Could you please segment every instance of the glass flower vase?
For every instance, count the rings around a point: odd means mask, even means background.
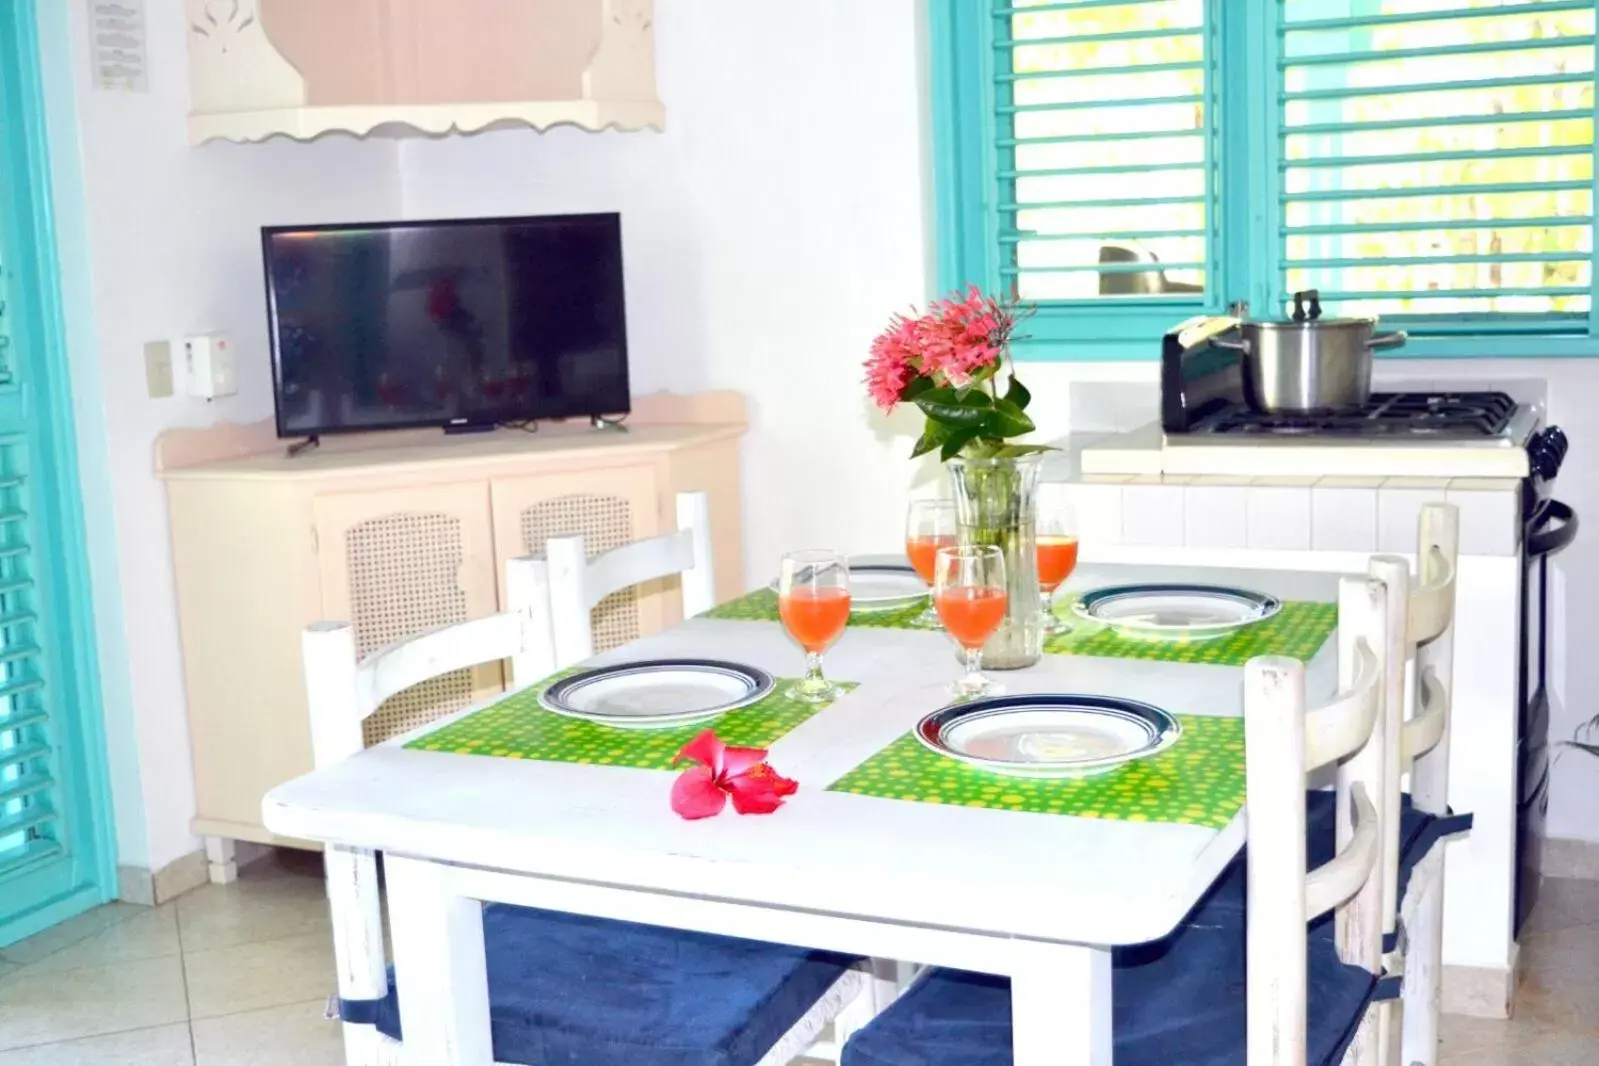
[[[956,457],[946,464],[952,482],[957,511],[957,531],[961,545],[990,545],[1000,547],[1005,557],[1007,596],[1006,614],[997,632],[984,648],[982,666],[997,670],[1019,669],[1038,663],[1042,649],[1042,604],[1036,557],[1036,495],[1041,459],[1036,455],[1008,458]]]

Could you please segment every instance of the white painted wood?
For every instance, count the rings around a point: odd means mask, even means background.
[[[1341,652],[1340,662],[1350,664],[1350,679],[1334,696],[1331,702],[1306,713],[1306,754],[1307,770],[1313,770],[1351,755],[1365,745],[1381,710],[1384,678],[1380,663],[1364,635],[1357,635],[1347,652]]]
[[[1022,942],[1015,944],[1015,960],[1010,968],[1011,986],[1014,1066],[1111,1066],[1113,1049],[1112,1001],[1112,960],[1110,951],[1095,947]]]
[[[1380,768],[1380,817],[1386,826],[1398,827],[1401,799],[1399,788],[1403,710],[1406,704],[1407,643],[1405,639],[1410,576],[1408,564],[1401,558],[1380,555],[1372,557],[1369,573],[1387,587],[1385,647],[1382,654],[1385,677],[1383,724],[1383,762]],[[1384,850],[1381,860],[1383,887],[1382,912],[1385,916],[1385,932],[1392,932],[1397,915],[1398,853],[1398,834],[1394,832],[1384,834]]]
[[[1454,678],[1455,596],[1460,537],[1458,508],[1451,504],[1433,504],[1421,510],[1418,549],[1423,589],[1440,590],[1433,594],[1444,602],[1435,637],[1415,650],[1415,671],[1418,682],[1418,713],[1410,723],[1411,791],[1416,808],[1440,816],[1448,813],[1451,718]],[[1427,876],[1413,874],[1407,895],[1417,898],[1413,915],[1406,923],[1402,1057],[1405,1066],[1435,1066],[1438,1060],[1446,878],[1440,857],[1434,855]]]
[[[481,901],[454,893],[438,866],[390,854],[386,858],[386,874],[395,958],[395,968],[406,1054],[413,1063],[435,1066],[493,1066],[488,985]]]
[[[508,612],[519,617],[524,628],[521,651],[511,656],[511,673],[509,688],[520,688],[556,673],[554,633],[549,605],[549,579],[547,562],[541,558],[521,557],[508,560],[506,567]]]
[[[1304,820],[1306,700],[1303,665],[1283,657],[1260,657],[1245,666],[1245,725],[1250,846],[1247,852],[1247,1061],[1250,1066],[1305,1066],[1307,1027],[1306,983],[1307,949],[1304,927],[1308,920],[1305,877],[1306,855]]]
[[[1303,1066],[1307,1055],[1306,922],[1335,909],[1337,945],[1342,961],[1378,973],[1381,965],[1383,878],[1379,860],[1399,827],[1381,817],[1387,779],[1388,708],[1382,704],[1387,657],[1403,634],[1403,595],[1376,578],[1346,577],[1339,585],[1339,692],[1316,712],[1307,710],[1305,667],[1294,659],[1259,657],[1245,666],[1245,722],[1249,824],[1247,925],[1248,983],[1247,1060],[1251,1066]],[[1333,859],[1306,874],[1305,790],[1310,766],[1307,721],[1315,716],[1321,738],[1343,737],[1329,720],[1340,713],[1365,730],[1364,742],[1351,745],[1337,769],[1337,848]],[[1381,1052],[1381,1019],[1363,1019],[1344,1061],[1363,1066],[1388,1066]]]
[[[679,575],[682,587],[684,616],[692,617],[710,609],[716,602],[708,498],[704,492],[681,492],[676,499],[678,530],[623,546],[587,559],[582,536],[551,537],[544,548],[549,568],[549,597],[553,619],[557,667],[563,669],[593,656],[594,650],[590,611],[612,593],[646,582]]]
[[[230,884],[237,880],[238,870],[236,859],[236,842],[230,838],[210,836],[203,839],[208,868],[209,883],[223,885]]]

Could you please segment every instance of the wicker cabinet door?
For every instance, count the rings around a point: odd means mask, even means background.
[[[439,626],[485,616],[498,610],[496,564],[487,481],[318,496],[314,504],[324,616],[353,622],[359,651],[362,656],[385,644]],[[504,689],[503,669],[496,663],[432,679],[390,699],[365,723],[366,744],[375,744],[430,722]]]
[[[505,559],[542,553],[548,537],[582,533],[589,557],[662,532],[656,472],[652,465],[575,473],[494,480],[492,488],[496,551],[502,583]],[[592,617],[596,653],[618,647],[662,627],[665,617],[665,582],[655,582],[614,593],[595,606]]]

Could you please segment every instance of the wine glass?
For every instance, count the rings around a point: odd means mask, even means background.
[[[1050,498],[1054,494],[1040,493],[1036,529],[1036,551],[1039,581],[1043,603],[1043,630],[1046,636],[1070,632],[1072,628],[1053,611],[1052,602],[1053,595],[1072,573],[1078,561],[1079,549],[1078,529],[1075,509],[1070,503]]]
[[[957,544],[956,508],[952,499],[916,499],[909,504],[906,526],[906,554],[913,568],[931,590],[934,583],[934,562],[938,549]],[[930,601],[924,611],[911,621],[913,625],[935,629],[940,627],[939,615]]]
[[[1003,621],[1007,605],[1005,562],[1001,548],[989,545],[947,546],[939,549],[935,558],[934,602],[946,630],[961,647],[964,653],[965,675],[951,686],[952,694],[966,699],[1003,693],[1003,687],[987,679],[981,672],[982,649]]]
[[[789,690],[789,695],[806,702],[824,703],[839,695],[840,688],[823,677],[822,654],[844,632],[850,612],[849,573],[847,559],[843,554],[829,550],[806,550],[783,556],[779,582],[779,614],[785,629],[806,653],[806,676]]]

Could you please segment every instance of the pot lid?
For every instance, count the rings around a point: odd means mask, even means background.
[[[1375,316],[1323,318],[1319,290],[1312,289],[1293,293],[1293,311],[1288,319],[1254,319],[1238,315],[1242,327],[1279,329],[1286,328],[1312,328],[1318,330],[1348,328],[1373,328],[1379,319]]]

